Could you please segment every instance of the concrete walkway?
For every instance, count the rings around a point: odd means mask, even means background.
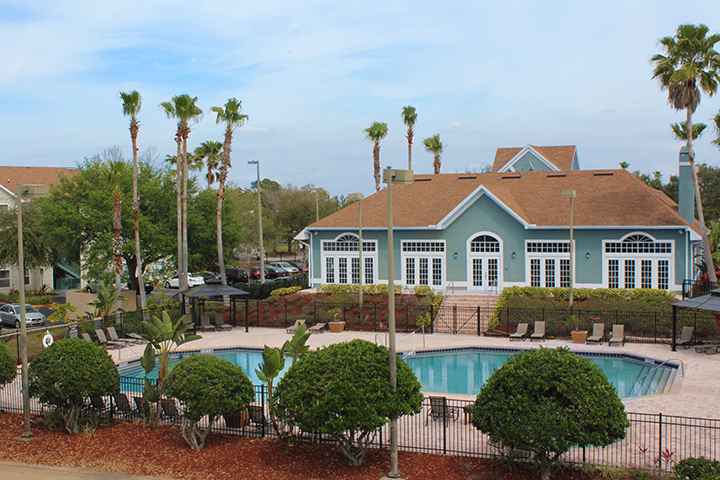
[[[720,355],[707,355],[695,352],[694,348],[672,352],[669,345],[627,343],[624,347],[618,346],[574,344],[564,340],[549,340],[545,342],[511,341],[504,337],[480,337],[475,335],[429,334],[424,336],[420,333],[411,336],[398,332],[396,343],[398,352],[469,347],[514,348],[530,348],[567,346],[572,350],[611,353],[630,353],[660,360],[680,360],[684,363],[685,377],[675,383],[672,393],[625,399],[626,410],[630,412],[674,415],[720,419]],[[292,336],[282,328],[270,328],[250,327],[248,334],[243,327],[237,327],[230,331],[200,333],[202,340],[190,342],[181,346],[178,351],[187,351],[222,348],[262,347],[266,345],[279,347]],[[308,342],[312,349],[358,338],[387,345],[387,333],[345,331],[341,333],[312,334]],[[132,346],[110,351],[116,362],[121,363],[139,359],[145,346]],[[450,398],[473,400],[472,396],[464,395],[442,394]]]
[[[112,472],[88,470],[66,467],[57,467],[2,461],[0,464],[0,478],[5,479],[44,480],[156,480],[156,477],[139,476],[135,476]]]

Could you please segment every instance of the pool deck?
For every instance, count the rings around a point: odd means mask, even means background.
[[[472,347],[526,349],[542,347],[551,348],[565,346],[574,351],[605,353],[627,353],[660,360],[682,360],[686,374],[680,381],[676,380],[671,393],[632,398],[624,400],[628,412],[645,413],[720,419],[720,354],[710,355],[695,352],[693,347],[672,352],[669,345],[630,343],[620,346],[574,344],[563,340],[549,340],[544,342],[510,341],[505,337],[481,337],[472,335],[432,334],[423,336],[420,332],[411,337],[399,332],[396,338],[397,352],[406,352],[414,349],[418,352],[425,350]],[[241,326],[230,331],[198,333],[204,338],[180,346],[177,351],[188,351],[225,348],[261,348],[265,345],[279,347],[293,336],[281,328],[268,328],[250,327],[248,334]],[[387,344],[387,333],[345,331],[341,333],[312,334],[307,343],[312,349],[357,338]],[[145,346],[132,346],[109,351],[117,363],[138,360]],[[473,396],[445,394],[449,398],[472,400]]]

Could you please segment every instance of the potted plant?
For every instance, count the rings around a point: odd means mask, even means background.
[[[335,313],[334,317],[334,321],[328,322],[328,326],[330,330],[330,332],[335,333],[339,333],[343,331],[345,326],[346,321],[343,321],[339,320],[339,313]]]
[[[580,318],[576,314],[572,314],[568,317],[568,321],[572,323],[573,327],[573,331],[571,332],[573,343],[585,343],[587,339],[588,335],[588,331],[580,331]]]

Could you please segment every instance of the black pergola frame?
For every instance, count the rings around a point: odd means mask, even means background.
[[[181,304],[184,306],[186,297],[190,300],[191,312],[193,320],[193,333],[197,334],[197,308],[198,304],[204,304],[207,298],[219,297],[230,296],[232,323],[233,327],[237,327],[237,310],[236,305],[238,300],[244,301],[245,305],[245,332],[249,333],[249,299],[251,293],[228,285],[224,285],[220,279],[210,278],[205,284],[196,286],[178,293],[181,297]]]
[[[672,334],[671,351],[676,351],[677,317],[677,309],[681,308],[710,311],[715,312],[720,312],[720,288],[711,290],[709,294],[692,298],[671,304],[673,311],[673,321]]]

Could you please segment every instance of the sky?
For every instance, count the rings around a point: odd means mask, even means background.
[[[432,155],[424,150],[421,140],[438,133],[445,146],[441,172],[454,173],[491,164],[498,147],[576,145],[581,169],[618,168],[623,161],[644,173],[661,171],[666,181],[677,171],[679,145],[668,125],[685,119],[683,112],[673,111],[652,75],[651,55],[661,52],[657,39],[675,34],[678,24],[705,23],[712,32],[720,31],[720,12],[716,1],[660,0],[513,1],[289,0],[254,1],[240,0],[0,1],[0,65],[1,165],[73,167],[84,159],[117,145],[131,159],[129,120],[123,116],[118,92],[136,90],[143,96],[138,145],[141,152],[153,146],[159,162],[175,151],[176,122],[165,117],[158,104],[184,93],[196,97],[205,116],[191,128],[190,149],[207,140],[222,141],[224,132],[209,109],[237,97],[250,120],[234,134],[229,180],[247,188],[257,172],[247,161],[259,160],[261,175],[283,184],[324,186],[332,195],[374,192],[372,145],[362,131],[375,121],[388,123],[389,133],[381,143],[381,167],[407,168],[407,142],[401,116],[402,106],[413,105],[418,113],[413,151],[413,171],[432,174]],[[696,145],[696,161],[718,166],[720,151],[709,142],[716,136],[710,127]],[[720,95],[703,98],[693,120],[707,123],[720,109]]]

